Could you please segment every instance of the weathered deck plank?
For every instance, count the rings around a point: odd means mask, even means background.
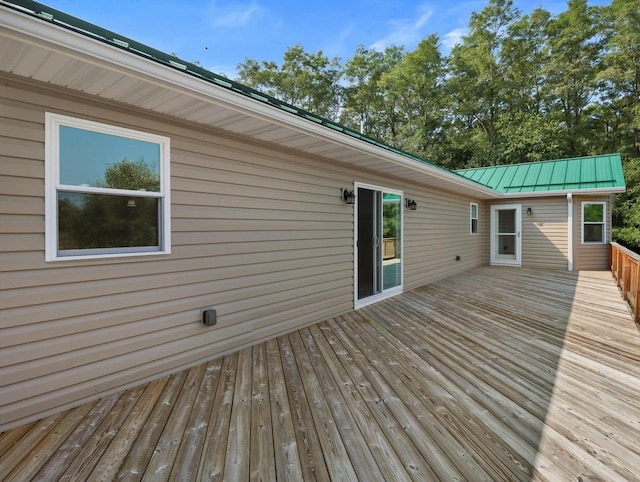
[[[254,346],[136,388],[0,434],[0,479],[5,480],[295,480],[605,480],[635,480],[640,472],[640,332],[608,273],[569,273],[483,267]]]
[[[298,481],[303,479],[291,412],[278,344],[276,340],[268,340],[266,344],[270,398],[272,427],[275,463],[277,481]]]
[[[187,482],[196,480],[197,472],[194,468],[198,467],[200,458],[205,441],[209,419],[222,366],[222,358],[211,361],[207,364],[186,428],[169,479],[173,481]]]

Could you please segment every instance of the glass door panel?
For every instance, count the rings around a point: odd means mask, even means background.
[[[497,211],[496,221],[497,225],[495,237],[497,237],[496,245],[497,249],[496,257],[500,259],[515,260],[516,258],[516,238],[517,234],[516,229],[516,209],[501,209]]]
[[[398,286],[402,283],[402,256],[401,249],[402,243],[401,234],[401,217],[402,195],[390,193],[383,193],[382,206],[383,246],[382,245],[383,285],[383,290],[389,289]]]
[[[402,260],[402,194],[368,186],[357,188],[356,198],[357,226],[356,254],[358,271],[355,285],[356,291],[356,305],[363,305],[383,298],[401,291],[403,271]],[[362,303],[358,303],[359,300],[366,300]]]

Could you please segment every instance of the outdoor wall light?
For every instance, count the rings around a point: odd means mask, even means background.
[[[532,215],[533,212],[531,207],[527,207],[526,213],[528,214],[526,215]]]
[[[356,197],[353,191],[354,190],[342,189],[341,190],[341,199],[347,204],[355,204],[355,199]]]
[[[405,204],[407,209],[414,211],[417,210],[417,204],[415,200],[407,199],[406,198]]]

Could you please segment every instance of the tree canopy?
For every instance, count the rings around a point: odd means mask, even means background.
[[[428,35],[410,52],[403,46],[389,46],[383,52],[359,46],[351,59],[329,59],[321,52],[307,53],[300,44],[285,51],[283,62],[247,60],[238,66],[239,81],[429,161],[452,169],[621,152],[629,191],[619,198],[614,215],[616,226],[613,237],[635,249],[640,249],[640,202],[635,194],[640,178],[640,10],[637,0],[614,0],[605,6],[589,6],[586,0],[569,0],[565,10],[555,15],[541,8],[526,12],[515,9],[512,0],[489,0],[484,8],[470,16],[466,35],[446,56],[436,34]]]

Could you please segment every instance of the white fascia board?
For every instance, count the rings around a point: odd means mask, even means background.
[[[436,166],[419,162],[383,148],[358,139],[269,105],[234,92],[210,82],[92,38],[13,10],[4,8],[0,21],[0,27],[14,32],[14,37],[35,45],[41,45],[48,48],[52,45],[59,47],[61,52],[76,59],[97,65],[106,66],[111,70],[155,84],[160,88],[165,88],[194,97],[207,102],[212,102],[241,113],[256,117],[315,136],[376,157],[418,172],[429,174],[435,178],[468,190],[472,194],[485,198],[500,198],[501,194],[492,189]]]
[[[501,197],[508,198],[518,198],[541,197],[567,196],[567,194],[580,195],[595,195],[614,194],[621,193],[626,191],[626,187],[618,187],[614,188],[601,188],[581,189],[546,191],[511,193],[503,193]]]

